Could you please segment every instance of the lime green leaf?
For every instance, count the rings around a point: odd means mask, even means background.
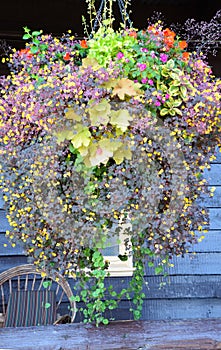
[[[57,139],[57,143],[60,144],[60,143],[65,141],[66,140],[71,140],[73,136],[73,131],[69,129],[65,128],[64,129],[54,133],[54,135]]]
[[[168,114],[169,110],[165,108],[163,108],[160,112],[161,117],[162,116],[166,116],[164,115]]]
[[[183,101],[179,99],[177,99],[173,101],[173,106],[175,107],[179,107],[182,103]]]
[[[90,145],[91,138],[91,134],[87,127],[83,127],[80,125],[78,125],[76,129],[77,129],[78,133],[73,136],[72,135],[71,141],[74,147],[77,149],[82,146],[88,147],[89,143]]]
[[[121,109],[116,111],[111,111],[111,121],[110,119],[111,124],[116,126],[122,130],[124,132],[126,131],[128,126],[130,125],[129,121],[133,119],[132,116],[130,116],[129,112],[125,109]]]
[[[182,111],[180,109],[176,108],[172,109],[176,112],[175,113],[181,116],[182,116]]]
[[[113,154],[115,150],[119,148],[122,144],[121,142],[113,141],[109,139],[102,139],[104,140],[100,140],[97,144],[92,144],[90,147],[90,155],[89,159],[91,164],[91,166],[95,166],[101,163],[106,164],[109,159],[109,158],[113,157]]]
[[[81,116],[78,115],[73,108],[68,108],[65,114],[65,116],[67,119],[76,121],[80,122],[81,120]]]
[[[185,86],[181,86],[180,88],[181,94],[181,96],[184,100],[187,96],[187,88]]]
[[[168,93],[171,95],[174,95],[172,96],[179,94],[179,87],[175,86],[170,86]]]
[[[99,102],[101,103],[96,104],[89,108],[89,113],[91,122],[93,126],[99,126],[100,124],[107,125],[108,121],[109,123],[109,119],[111,108],[109,102],[104,99]]]
[[[174,61],[175,60],[171,59],[167,61],[166,66],[168,69],[173,69],[175,64],[174,65]]]
[[[126,145],[122,145],[121,147],[117,149],[114,153],[113,159],[115,160],[116,164],[121,164],[125,158],[126,159],[131,160],[132,156],[132,152],[131,151]]]

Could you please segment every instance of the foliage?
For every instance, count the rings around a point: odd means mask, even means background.
[[[145,266],[155,266],[156,273],[162,273],[162,267],[175,255],[183,255],[191,244],[197,242],[196,231],[203,232],[208,223],[208,212],[198,203],[202,195],[208,192],[206,182],[202,177],[203,171],[214,157],[215,146],[220,145],[220,97],[221,81],[215,78],[201,53],[187,52],[187,42],[180,39],[170,28],[163,28],[161,21],[151,25],[145,30],[123,27],[114,31],[106,18],[91,38],[79,41],[69,33],[58,38],[25,28],[24,40],[29,40],[24,49],[12,53],[6,60],[11,70],[11,75],[0,79],[2,96],[0,100],[1,178],[1,185],[11,228],[7,235],[14,242],[21,242],[29,255],[33,257],[36,264],[77,277],[75,301],[85,301],[86,307],[83,311],[85,320],[107,323],[106,310],[116,308],[120,299],[124,296],[132,298],[134,305],[132,310],[136,319],[141,316],[143,298],[142,287]],[[133,254],[135,271],[129,287],[118,294],[104,285],[109,263],[105,261],[102,251],[111,236],[119,237],[119,233],[125,234],[128,255]],[[154,265],[155,258],[159,259],[158,266]]]

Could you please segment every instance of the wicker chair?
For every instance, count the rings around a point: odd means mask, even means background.
[[[48,276],[41,278],[41,272],[37,269],[35,265],[30,264],[26,264],[11,268],[5,271],[0,274],[0,308],[2,309],[2,313],[0,319],[0,323],[2,319],[2,326],[6,325],[5,322],[7,318],[7,309],[8,303],[11,297],[15,292],[36,293],[43,293],[47,290],[48,295],[53,292],[55,297],[55,308],[56,318],[60,317],[59,312],[59,307],[61,306],[61,302],[66,298],[66,302],[68,301],[69,304],[70,322],[73,322],[75,317],[76,311],[76,305],[71,297],[73,294],[69,284],[65,278],[61,275],[57,273],[54,277]],[[34,307],[33,306],[33,299],[30,306]],[[30,307],[25,305],[26,309]]]

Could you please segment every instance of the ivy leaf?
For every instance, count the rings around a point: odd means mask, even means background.
[[[46,302],[44,306],[45,308],[46,309],[47,309],[51,307],[51,304]]]
[[[141,94],[141,91],[139,90],[140,84],[135,84],[132,80],[125,78],[123,78],[119,80],[118,81],[112,92],[112,96],[116,96],[117,95],[121,100],[125,100],[126,96],[132,97]]]
[[[82,146],[88,147],[90,143],[91,139],[91,134],[87,127],[83,127],[80,125],[78,125],[77,128],[78,133],[74,135],[71,139],[71,141],[73,145],[76,149],[80,148]]]
[[[80,122],[81,120],[81,116],[78,115],[73,108],[68,108],[65,114],[65,116],[67,119],[76,121]]]
[[[89,108],[89,113],[91,122],[93,126],[99,126],[100,124],[107,125],[107,124],[109,121],[110,114],[111,110],[111,106],[110,106],[109,102],[104,99],[99,102],[101,103],[96,104]]]

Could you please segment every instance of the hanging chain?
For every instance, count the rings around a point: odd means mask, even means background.
[[[118,4],[120,11],[123,22],[125,22],[125,25],[128,21],[129,27],[132,27],[132,22],[129,17],[129,15],[126,11],[126,9],[125,0],[118,0]]]
[[[126,11],[126,9],[125,0],[117,0],[117,1],[119,8],[122,20],[126,25],[127,21],[129,25],[129,27],[132,27],[132,22],[129,17],[129,15]],[[101,0],[101,3],[96,15],[92,32],[90,36],[92,36],[98,26],[99,22],[101,21],[102,13],[105,7],[106,3],[107,0]]]

